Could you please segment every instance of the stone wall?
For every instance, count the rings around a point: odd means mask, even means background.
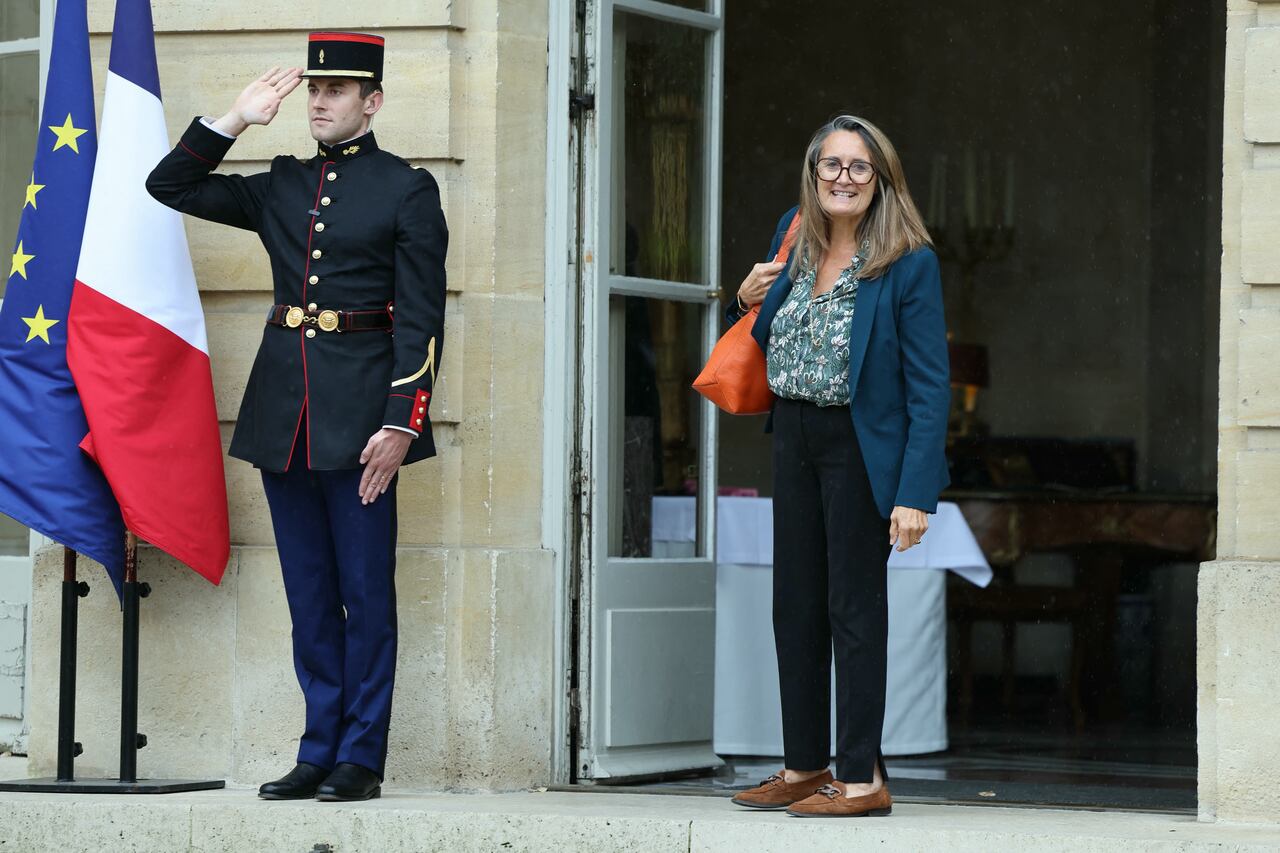
[[[439,457],[406,469],[400,485],[398,576],[401,641],[387,779],[395,784],[434,788],[514,788],[547,781],[550,773],[554,567],[540,540],[547,12],[544,0],[379,0],[343,6],[314,1],[269,8],[247,1],[153,0],[161,81],[170,133],[175,139],[194,115],[224,112],[244,84],[269,66],[302,63],[308,28],[371,30],[387,35],[386,104],[374,123],[380,146],[432,171],[439,180],[451,237],[445,349],[433,412]],[[303,708],[292,670],[289,625],[267,511],[257,472],[244,462],[227,458],[233,553],[224,582],[216,589],[152,549],[142,550],[139,575],[156,589],[144,603],[141,728],[151,739],[138,761],[142,775],[211,775],[254,784],[291,767]],[[253,234],[188,219],[188,234],[207,318],[219,415],[228,442],[271,293],[265,254]],[[83,569],[95,590],[82,609],[78,739],[85,743],[81,775],[110,772],[117,760],[119,621],[117,604],[99,568]],[[38,773],[55,764],[59,552],[41,553],[35,573],[32,763]],[[262,171],[275,153],[311,154],[305,118],[305,92],[294,93],[270,128],[253,128],[233,146],[224,171]],[[110,0],[90,0],[90,19],[100,104],[113,7]]]
[[[1219,407],[1219,560],[1201,567],[1198,630],[1200,805],[1202,818],[1273,822],[1280,813],[1280,704],[1280,634],[1275,625],[1280,606],[1280,372],[1280,213],[1280,3],[1228,0],[1227,49],[1224,116],[1220,398]]]

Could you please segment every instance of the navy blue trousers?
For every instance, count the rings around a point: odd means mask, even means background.
[[[397,649],[397,628],[394,579],[397,532],[396,475],[385,493],[370,505],[362,505],[357,488],[364,469],[313,472],[307,468],[305,431],[300,434],[286,473],[261,472],[282,567],[285,591],[292,620],[295,671],[305,699],[306,721],[296,760],[329,769],[340,763],[352,763],[384,775]]]

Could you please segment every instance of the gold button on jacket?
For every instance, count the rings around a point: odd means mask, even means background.
[[[148,178],[148,188],[160,202],[193,216],[256,232],[269,255],[274,293],[262,303],[310,307],[317,320],[292,328],[264,323],[262,341],[246,387],[229,453],[268,471],[282,471],[288,463],[301,412],[306,405],[310,467],[319,470],[360,468],[359,455],[370,437],[387,424],[418,431],[404,462],[410,463],[435,454],[428,408],[442,356],[448,234],[434,176],[378,148],[373,132],[334,149],[321,145],[316,157],[303,160],[288,156],[274,157],[269,172],[246,176],[214,172],[233,144],[196,120]],[[385,312],[389,323],[394,305],[394,329],[338,331],[337,314],[325,318],[334,331],[324,333],[318,310]],[[341,196],[325,193],[340,179]]]

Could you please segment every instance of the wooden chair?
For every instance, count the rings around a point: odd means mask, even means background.
[[[1083,730],[1085,719],[1082,684],[1086,648],[1089,644],[1089,594],[1083,588],[1042,585],[1024,585],[1014,583],[1012,565],[993,567],[995,574],[991,585],[984,589],[960,582],[948,588],[948,618],[955,623],[958,634],[957,665],[960,682],[959,700],[961,725],[967,729],[970,723],[973,701],[972,631],[973,623],[986,621],[1000,624],[1002,632],[1002,705],[1007,712],[1012,708],[1015,692],[1017,624],[1022,623],[1067,623],[1072,631],[1071,665],[1066,687],[1066,697],[1076,730]]]

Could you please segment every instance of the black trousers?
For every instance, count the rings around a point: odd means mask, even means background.
[[[848,406],[821,407],[807,402],[778,399],[773,418],[774,466],[774,579],[773,622],[779,670],[786,768],[813,771],[829,766],[831,656],[834,648],[837,726],[836,777],[845,782],[870,782],[879,756],[886,692],[888,521],[878,512]]]

